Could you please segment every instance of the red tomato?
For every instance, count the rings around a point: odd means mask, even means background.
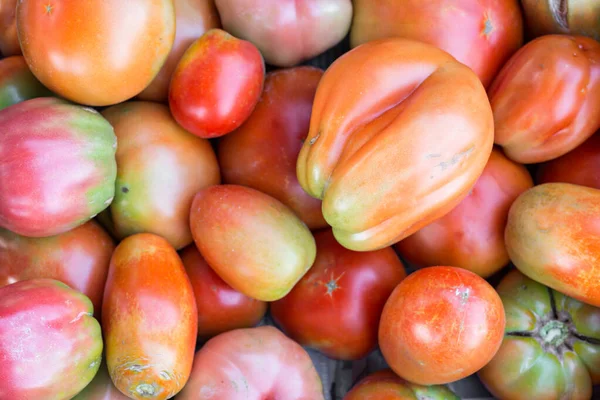
[[[193,288],[198,311],[198,336],[200,340],[205,340],[218,334],[235,329],[253,327],[259,323],[267,311],[267,303],[249,297],[232,288],[217,275],[207,263],[194,245],[190,245],[181,251],[181,258]]]
[[[275,328],[270,326],[234,330],[217,336],[206,343],[195,355],[193,369],[189,381],[177,398],[179,400],[257,400],[270,399],[293,400],[323,400],[322,384],[310,357],[302,347]]]
[[[473,374],[487,364],[499,349],[504,335],[505,317],[503,305],[499,296],[491,285],[482,278],[467,270],[455,267],[436,266],[422,269],[411,274],[398,285],[389,298],[384,308],[379,329],[379,342],[382,353],[392,370],[401,377],[411,382],[424,385],[443,384],[459,380]]]
[[[251,115],[242,126],[235,131],[222,138],[218,146],[219,158],[223,179],[227,183],[249,186],[275,197],[291,208],[307,225],[310,229],[318,229],[326,226],[321,209],[321,201],[308,195],[299,184],[296,174],[296,161],[304,140],[308,132],[313,101],[317,86],[323,74],[322,70],[311,67],[298,67],[278,70],[267,74],[263,93],[259,102]]]
[[[192,133],[203,138],[212,138],[224,135],[239,127],[250,115],[257,104],[263,88],[265,72],[264,61],[258,49],[251,43],[234,37],[220,29],[211,29],[191,45],[185,52],[173,73],[169,90],[169,104],[173,115],[179,124]]]
[[[119,103],[137,95],[148,86],[162,67],[172,47],[175,33],[175,14],[172,0],[20,0],[17,4],[17,29],[24,56],[35,76],[46,86],[55,93],[77,103],[95,106],[103,106]]]
[[[354,252],[343,247],[337,242],[330,229],[314,234],[317,247],[317,256],[311,268],[295,286],[290,293],[281,300],[271,303],[271,314],[275,322],[293,339],[302,345],[314,348],[331,358],[349,360],[356,360],[367,356],[377,345],[377,331],[382,310],[387,299],[395,287],[406,275],[403,265],[391,247],[371,252]]]
[[[20,55],[21,53],[21,49],[17,34],[16,19],[16,10],[17,0],[0,0],[0,25],[3,29],[0,29],[0,54],[5,56]]]

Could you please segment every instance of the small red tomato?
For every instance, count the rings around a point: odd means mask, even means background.
[[[490,284],[474,273],[457,267],[437,266],[422,269],[411,274],[398,285],[389,298],[383,310],[379,330],[379,342],[382,353],[389,366],[401,377],[411,382],[423,385],[443,384],[459,380],[473,374],[487,364],[499,349],[504,335],[505,319],[503,304],[498,294]]]
[[[302,345],[314,348],[331,358],[349,360],[356,360],[367,356],[377,345],[377,329],[381,313],[387,299],[397,285],[406,275],[403,265],[391,247],[369,252],[356,252],[346,249],[337,242],[330,229],[318,232],[314,235],[317,246],[317,256],[311,268],[286,297],[271,304],[271,314],[275,321],[293,339]]]
[[[186,51],[174,71],[169,88],[169,106],[176,121],[187,130],[202,138],[212,138],[224,135],[239,127],[249,117],[256,105],[262,92],[265,75],[265,65],[261,53],[252,43],[237,38],[220,29],[211,29],[191,45]]]
[[[194,245],[190,245],[181,251],[181,258],[192,285],[198,310],[198,338],[204,340],[224,332],[240,328],[249,328],[258,324],[267,311],[267,303],[249,297],[232,288],[217,275],[208,264]]]

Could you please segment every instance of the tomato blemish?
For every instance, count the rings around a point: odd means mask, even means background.
[[[487,11],[484,15],[484,19],[483,26],[482,35],[489,39],[491,35],[491,34],[494,30],[494,26],[493,25],[490,17]]]

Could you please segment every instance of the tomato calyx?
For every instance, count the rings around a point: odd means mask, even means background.
[[[540,338],[543,342],[555,347],[561,346],[565,341],[568,338],[570,329],[564,322],[557,320],[551,320],[541,327],[539,334]]]

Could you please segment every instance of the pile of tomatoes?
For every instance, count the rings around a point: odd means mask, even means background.
[[[596,1],[510,0],[271,0],[0,0],[0,400],[127,399],[316,400],[332,398],[306,349],[335,360],[356,361],[380,351],[387,367],[358,380],[342,399],[458,399],[448,385],[474,375],[497,400],[589,400],[600,381],[600,132],[600,8]]]

